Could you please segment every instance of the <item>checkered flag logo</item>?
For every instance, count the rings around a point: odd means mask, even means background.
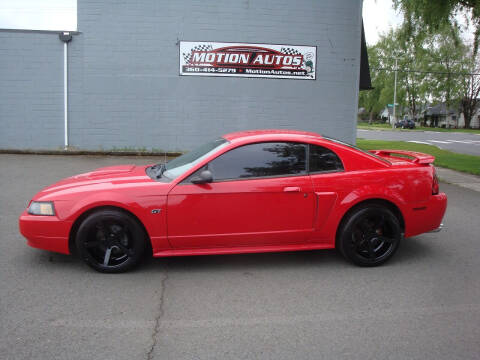
[[[190,64],[190,61],[192,56],[192,52],[195,51],[209,51],[213,50],[213,49],[212,45],[206,45],[202,44],[204,45],[198,45],[192,48],[190,52],[191,53],[183,53],[184,60],[186,64]]]
[[[293,48],[286,48],[282,47],[280,51],[282,53],[289,55],[301,55],[301,53],[297,50]]]
[[[289,55],[302,55],[299,51],[293,48],[286,47],[282,47],[280,51],[282,53]],[[305,60],[302,61],[302,66],[305,67]]]

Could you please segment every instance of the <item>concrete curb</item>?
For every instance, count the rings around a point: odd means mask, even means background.
[[[117,156],[161,156],[174,157],[178,156],[182,154],[181,152],[169,152],[139,151],[121,151],[109,150],[105,151],[75,150],[27,150],[5,149],[0,149],[0,154],[6,154],[29,155],[94,155]]]
[[[387,128],[369,128],[371,129],[363,128],[357,128],[357,130],[372,131],[388,131],[409,132],[413,132],[411,131],[418,132],[426,132],[443,133],[447,134],[451,133],[460,134],[471,134],[480,136],[480,133],[476,132],[471,132],[453,131],[455,130],[449,131],[438,131],[434,129],[430,130],[410,129],[401,129],[395,128],[397,129]]]
[[[437,174],[440,180],[441,181],[450,184],[455,185],[466,188],[476,191],[480,192],[480,176],[473,175],[456,171],[449,169],[438,167],[436,165]]]

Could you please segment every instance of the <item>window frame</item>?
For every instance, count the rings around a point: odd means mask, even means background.
[[[322,145],[305,142],[297,141],[271,140],[273,141],[261,141],[244,144],[224,152],[206,163],[192,173],[180,182],[180,184],[193,184],[190,179],[198,175],[198,173],[204,170],[208,170],[211,162],[229,152],[246,146],[265,143],[296,143],[305,146],[305,167],[306,169],[304,173],[296,174],[270,175],[268,176],[255,176],[243,178],[232,178],[217,180],[213,179],[212,183],[219,183],[235,181],[241,181],[265,179],[279,178],[296,177],[341,172],[345,172],[345,167],[341,158],[337,153],[328,147]],[[310,152],[311,146],[317,146],[325,148],[334,153],[340,161],[343,169],[331,170],[323,170],[310,172]]]

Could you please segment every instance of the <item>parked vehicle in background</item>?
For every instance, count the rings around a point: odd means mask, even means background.
[[[404,119],[402,120],[401,120],[396,123],[395,124],[395,128],[410,129],[414,129],[415,127],[415,122],[412,120],[408,119]]]

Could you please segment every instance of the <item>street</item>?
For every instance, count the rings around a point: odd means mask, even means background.
[[[424,131],[412,131],[406,130],[402,131],[398,130],[394,131],[384,130],[373,130],[357,129],[357,138],[381,140],[387,140],[404,141],[418,143],[422,143],[436,146],[442,149],[448,150],[459,153],[476,155],[480,157],[480,134],[476,134],[456,132],[446,132]]]
[[[183,257],[151,260],[133,272],[116,275],[101,274],[93,271],[76,258],[30,248],[18,231],[18,217],[34,194],[43,187],[62,178],[104,166],[126,163],[142,164],[160,162],[162,158],[132,157],[0,155],[0,180],[2,187],[0,198],[0,358],[8,359],[306,359],[478,359],[480,352],[480,243],[478,233],[480,192],[441,183],[440,188],[450,197],[443,232],[427,234],[404,240],[394,258],[383,266],[375,268],[359,268],[348,263],[334,251],[321,251],[243,255]],[[455,143],[451,146],[474,149],[480,156],[480,139],[479,135],[410,132],[411,140],[457,138],[479,140],[478,144]],[[360,137],[390,139],[398,133],[380,132],[359,132]]]

